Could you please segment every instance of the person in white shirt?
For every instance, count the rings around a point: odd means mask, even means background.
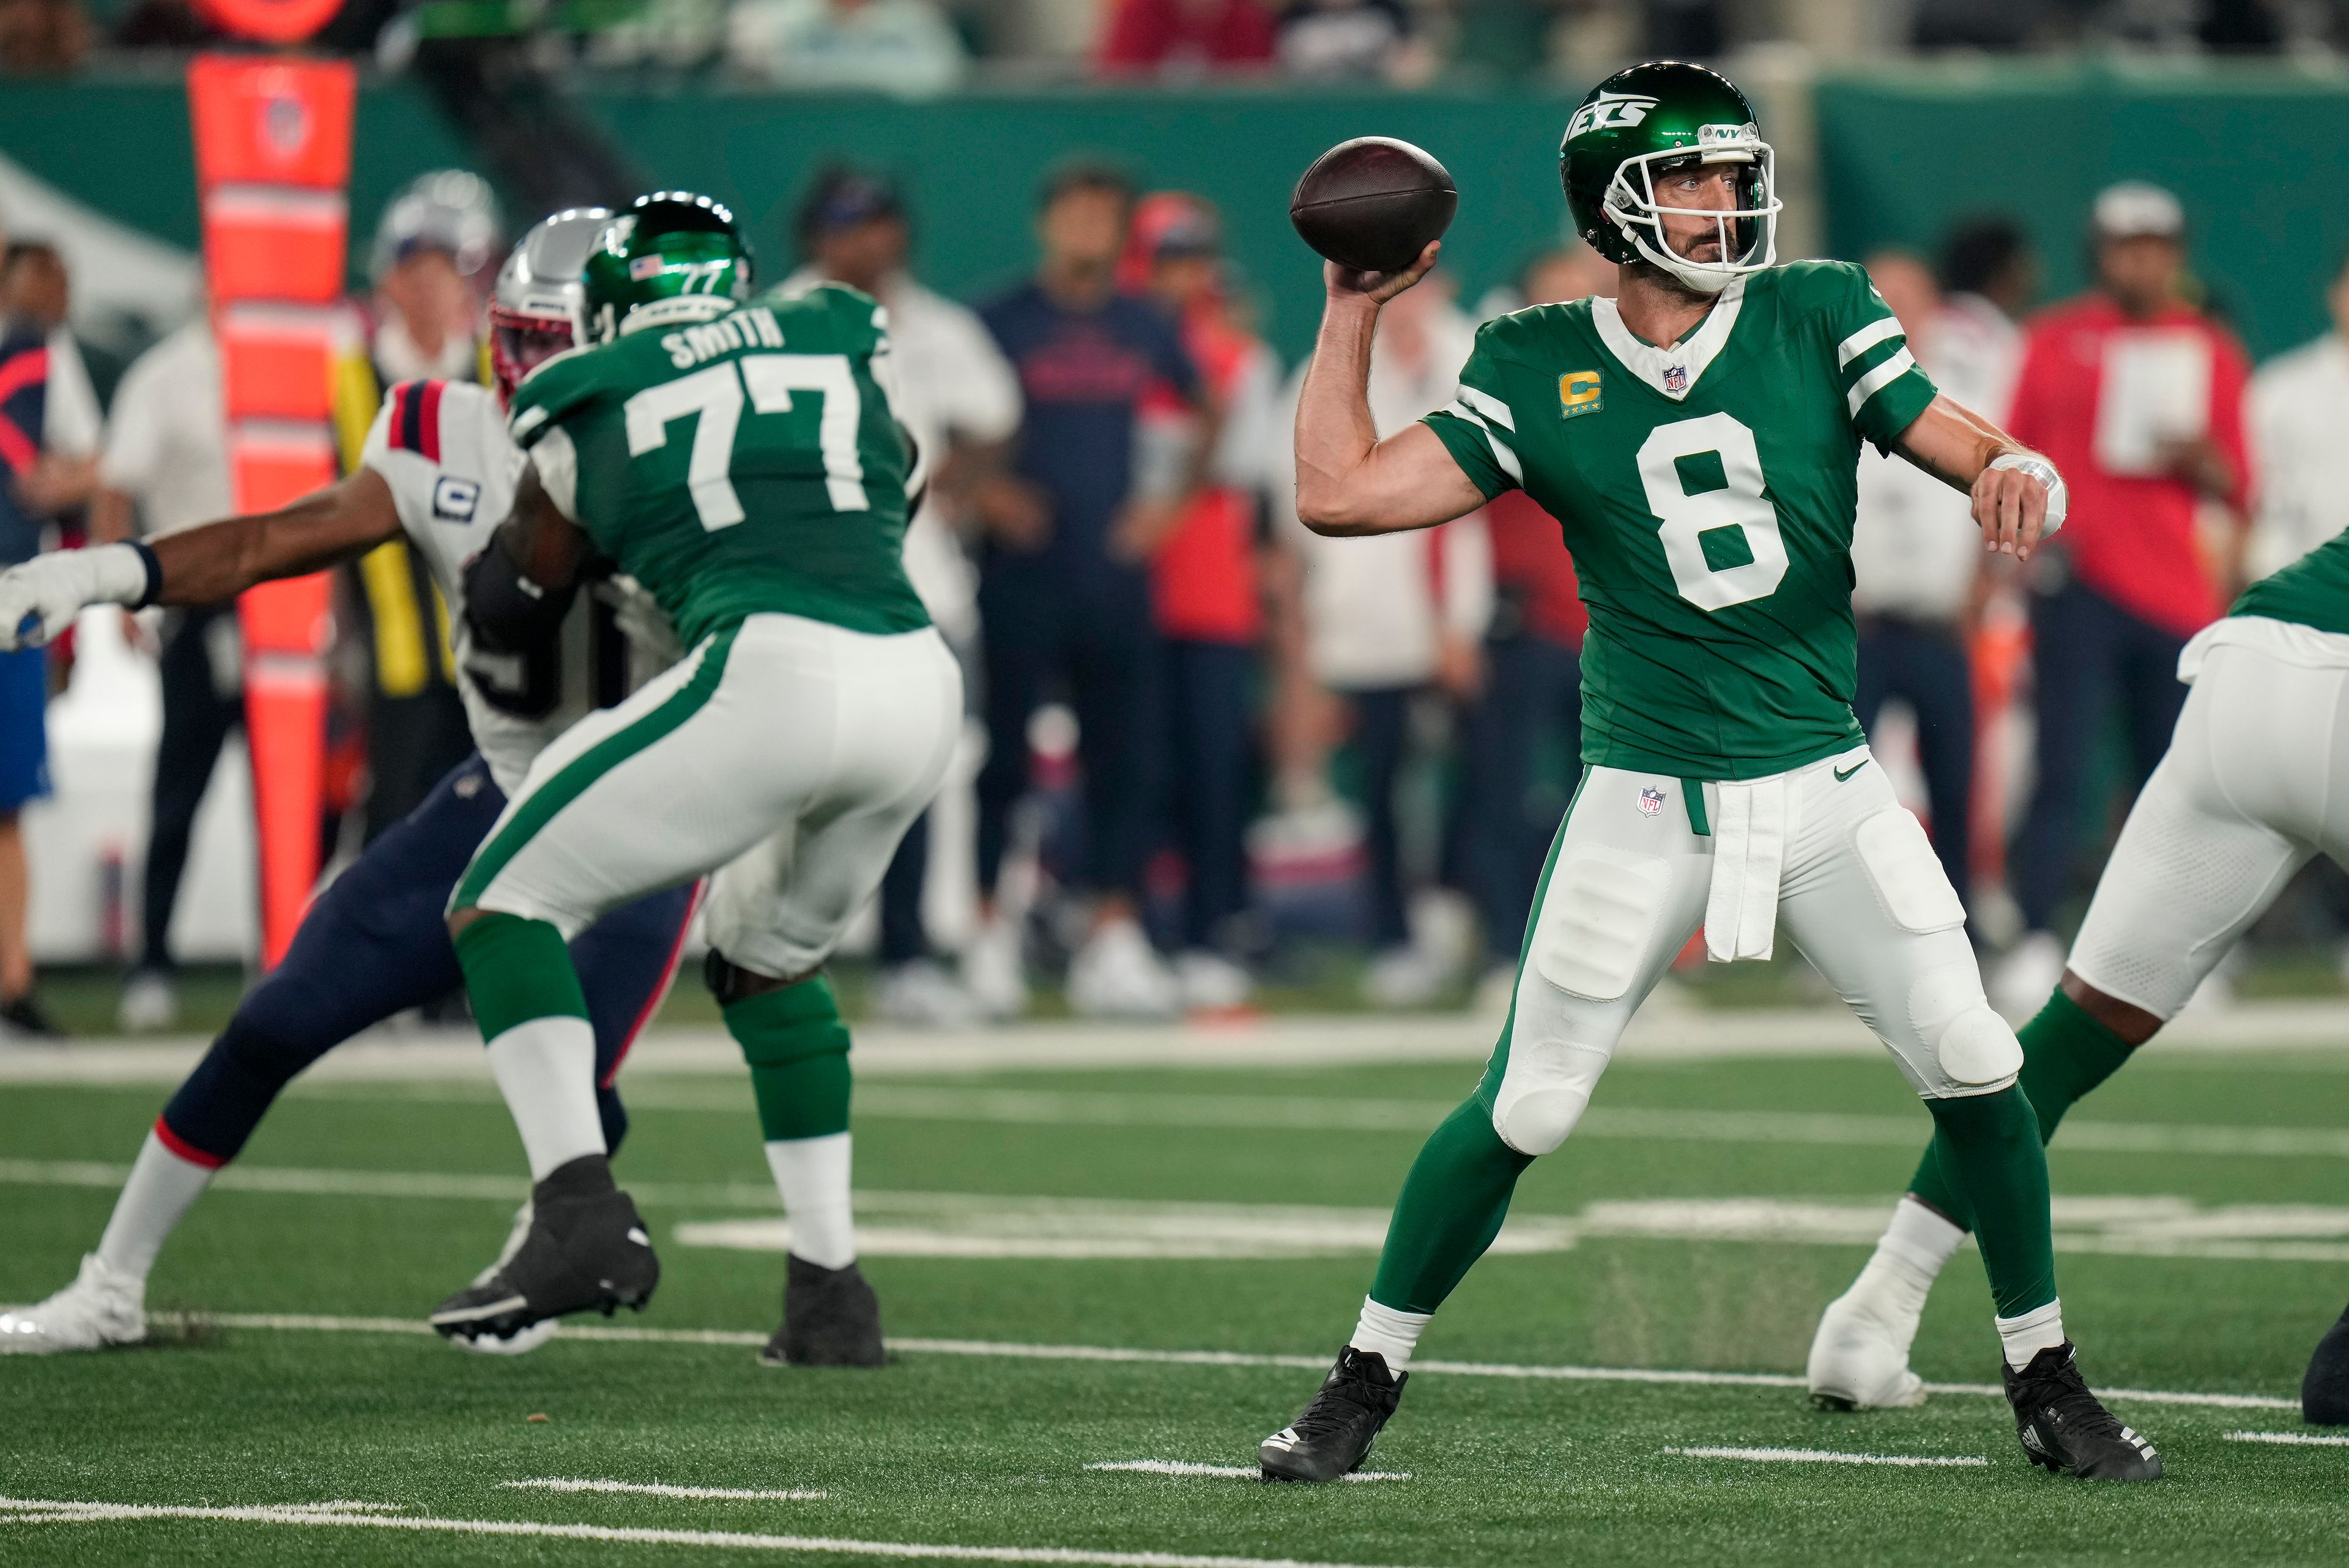
[[[1345,701],[1362,771],[1373,961],[1364,981],[1368,996],[1381,1006],[1424,1006],[1454,984],[1468,956],[1464,944],[1415,936],[1407,915],[1395,798],[1408,748],[1413,698],[1433,688],[1457,702],[1471,698],[1483,684],[1481,645],[1493,603],[1491,545],[1481,511],[1431,531],[1340,540],[1311,534],[1296,519],[1294,449],[1287,440],[1306,370],[1301,366],[1290,382],[1271,493],[1277,520],[1302,560],[1303,659],[1313,682]],[[1423,285],[1396,297],[1381,314],[1369,368],[1369,400],[1380,434],[1391,434],[1454,398],[1459,373],[1474,348],[1475,323],[1454,304],[1448,289]]]
[[[2259,476],[2257,511],[2247,548],[2245,575],[2255,581],[2286,566],[2349,527],[2349,254],[2344,256],[2324,296],[2333,329],[2262,365],[2251,379],[2247,398],[2248,430]]]
[[[967,50],[950,21],[932,0],[741,0],[729,11],[727,51],[736,67],[771,83],[791,88],[877,90],[908,97],[934,96],[959,85],[968,70]]]
[[[931,464],[932,481],[924,503],[909,523],[904,549],[906,572],[930,615],[966,664],[978,634],[975,573],[960,541],[959,527],[973,510],[975,490],[999,468],[1000,450],[1019,428],[1023,409],[1017,376],[976,314],[919,284],[907,269],[912,233],[901,196],[889,183],[844,167],[822,173],[799,209],[793,232],[804,264],[783,285],[787,289],[839,281],[873,295],[888,313],[892,355],[897,366],[897,411]],[[929,813],[906,830],[880,892],[882,974],[874,999],[880,1014],[896,1023],[957,1027],[978,1022],[981,1012],[967,987],[934,957],[921,911],[928,865]]]
[[[159,659],[164,716],[152,786],[150,833],[142,880],[140,951],[119,1006],[119,1026],[132,1032],[169,1027],[176,1018],[175,967],[168,938],[196,817],[223,746],[243,719],[242,643],[233,603],[164,612]],[[202,316],[158,342],[131,364],[118,388],[98,469],[99,488],[92,507],[91,541],[98,544],[170,534],[233,511],[218,348],[210,323]]]

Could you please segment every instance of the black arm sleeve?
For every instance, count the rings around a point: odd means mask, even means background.
[[[500,536],[493,536],[489,545],[464,568],[465,623],[468,632],[467,671],[484,697],[501,710],[523,718],[539,718],[551,712],[561,697],[561,630],[575,593],[575,584],[549,589],[530,579],[502,546]]]

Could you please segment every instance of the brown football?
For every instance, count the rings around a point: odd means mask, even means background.
[[[1453,177],[1433,156],[1411,143],[1385,137],[1362,137],[1340,143],[1317,159],[1301,176],[1291,200],[1290,218],[1299,233],[1316,253],[1345,267],[1364,272],[1393,272],[1408,266],[1430,241],[1442,237],[1456,211],[1458,198]]]

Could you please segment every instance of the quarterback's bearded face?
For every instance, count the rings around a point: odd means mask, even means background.
[[[1721,221],[1706,214],[1738,211],[1743,204],[1745,167],[1733,164],[1704,165],[1690,163],[1658,173],[1654,179],[1654,198],[1664,239],[1674,253],[1694,262],[1718,263],[1727,259]]]

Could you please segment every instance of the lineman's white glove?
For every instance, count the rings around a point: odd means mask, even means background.
[[[136,544],[120,543],[47,553],[0,573],[0,652],[44,645],[71,625],[81,610],[91,604],[112,603],[134,607],[145,603],[152,589],[151,552]]]
[[[615,624],[642,656],[661,669],[677,664],[684,655],[672,622],[650,592],[631,575],[616,573],[595,584],[593,593],[613,608]]]

